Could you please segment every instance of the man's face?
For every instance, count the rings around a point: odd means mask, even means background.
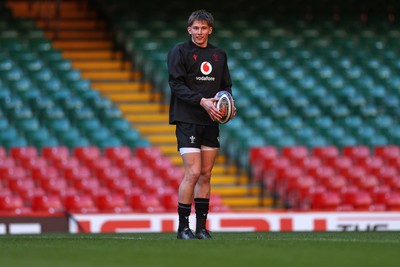
[[[187,28],[189,33],[192,37],[192,40],[197,46],[202,47],[206,47],[207,45],[209,35],[212,33],[212,27],[209,26],[206,21],[201,21],[195,20],[191,26]]]

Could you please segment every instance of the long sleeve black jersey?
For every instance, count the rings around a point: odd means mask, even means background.
[[[217,122],[212,121],[208,114],[200,104],[201,98],[211,98],[215,96],[218,91],[225,90],[231,93],[232,84],[227,63],[227,55],[223,50],[209,43],[205,48],[197,47],[190,39],[188,41],[177,45],[169,52],[168,58],[169,83],[171,91],[169,123],[174,124],[177,122],[182,122],[193,123],[201,125],[216,125]]]

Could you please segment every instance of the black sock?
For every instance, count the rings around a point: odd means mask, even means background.
[[[209,199],[203,198],[195,198],[194,200],[195,204],[196,214],[196,232],[202,229],[206,229],[206,222],[209,209]]]
[[[191,204],[183,204],[178,202],[178,206],[179,224],[178,231],[180,231],[184,229],[185,228],[189,228],[189,218],[191,211]]]

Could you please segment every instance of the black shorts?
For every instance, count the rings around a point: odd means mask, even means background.
[[[219,140],[219,126],[212,126],[192,124],[193,123],[176,122],[176,133],[178,148],[178,150],[185,147],[190,148],[199,148],[199,149],[203,146],[218,148],[220,147]]]

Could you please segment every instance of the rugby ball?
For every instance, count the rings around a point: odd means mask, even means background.
[[[234,107],[233,99],[230,93],[226,91],[219,91],[214,97],[219,99],[219,100],[215,102],[215,105],[218,110],[222,113],[222,117],[218,122],[222,124],[224,124],[228,122],[232,117],[233,113],[233,105]]]

